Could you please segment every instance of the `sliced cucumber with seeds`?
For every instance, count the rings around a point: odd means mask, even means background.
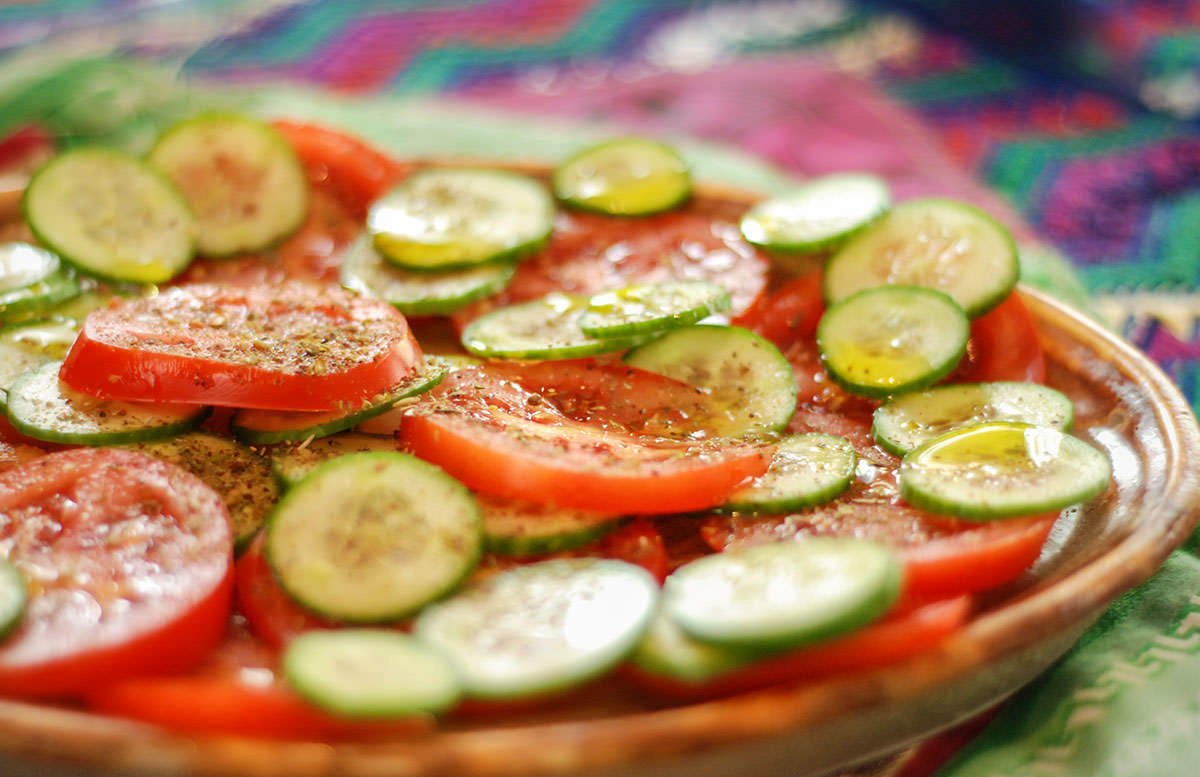
[[[610,338],[595,338],[583,333],[578,322],[588,306],[585,299],[558,293],[553,293],[533,301],[500,308],[472,321],[463,331],[461,341],[465,349],[478,356],[492,358],[538,359],[567,359],[625,350],[642,341],[645,336],[633,335]]]
[[[20,570],[12,563],[6,560],[0,560],[0,639],[7,637],[19,625],[24,613],[28,598],[28,584]]]
[[[592,337],[605,338],[653,333],[695,323],[715,313],[729,309],[731,300],[727,290],[715,284],[699,281],[678,281],[625,287],[592,296],[579,320],[579,326],[584,333]]]
[[[828,260],[823,278],[826,303],[833,304],[864,289],[889,284],[925,286],[949,294],[972,318],[981,315],[997,305],[1013,290],[1018,279],[1019,267],[1016,244],[1007,230],[988,215],[969,205],[945,199],[911,200],[897,206],[876,223],[853,238]]]
[[[170,438],[146,442],[126,443],[123,447],[166,461],[192,473],[219,494],[228,510],[236,550],[240,551],[256,536],[280,496],[280,486],[273,475],[270,461],[252,450],[227,438],[205,432],[197,432]]]
[[[780,650],[829,639],[868,624],[887,611],[899,596],[902,579],[902,564],[891,550],[877,543],[854,539],[820,537],[735,549],[702,558],[680,567],[667,579],[663,592],[663,610],[690,636],[703,642],[749,649]]]
[[[324,412],[277,411],[254,409],[237,410],[231,421],[231,432],[245,442],[263,445],[324,437],[349,429],[386,412],[402,400],[422,394],[441,382],[447,372],[434,366],[425,368],[382,395],[368,400],[353,408]]]
[[[775,253],[812,253],[825,251],[840,245],[884,214],[890,206],[890,194],[886,183],[876,176],[860,173],[840,173],[817,178],[787,193],[764,201],[753,207],[741,220],[741,232],[748,242]]]
[[[283,488],[289,488],[297,484],[322,463],[352,453],[381,452],[396,452],[398,448],[395,438],[346,432],[309,441],[299,445],[281,445],[270,450],[269,455],[275,476]]]
[[[442,272],[405,270],[386,262],[376,250],[369,236],[364,236],[351,245],[344,258],[340,278],[343,286],[363,294],[385,300],[406,315],[444,315],[452,313],[473,302],[498,293],[507,285],[515,272],[514,264],[504,262],[491,262],[464,269]]]
[[[362,453],[346,455],[322,464],[285,494],[268,520],[265,549],[270,566],[283,589],[300,604],[326,617],[352,622],[385,622],[405,617],[455,588],[477,564],[482,545],[481,518],[474,497],[463,485],[432,465],[404,453]]]
[[[80,294],[80,285],[75,273],[70,267],[64,266],[57,255],[26,243],[14,242],[0,245],[0,319],[9,321],[26,314],[36,314]]]
[[[170,279],[185,268],[193,256],[193,217],[184,199],[169,180],[141,160],[111,149],[85,148],[59,155],[33,176],[22,199],[25,218],[38,241],[84,271],[110,280],[157,284]]]
[[[820,433],[807,433],[787,436],[779,442],[767,472],[748,485],[734,492],[720,509],[721,512],[755,515],[779,514],[799,510],[832,500],[848,488],[854,476],[857,458],[854,448],[843,438]]]
[[[913,506],[935,513],[953,515],[964,519],[979,521],[1052,512],[1088,500],[1105,490],[1111,477],[1111,465],[1105,454],[1090,445],[1058,430],[1011,423],[990,423],[949,432],[904,456],[898,480],[902,497]]]
[[[0,329],[0,405],[6,400],[8,388],[25,372],[52,361],[61,361],[76,339],[80,325],[72,319],[29,320]]]
[[[995,382],[989,383],[944,385],[893,399],[875,410],[872,432],[879,445],[890,452],[902,456],[941,435],[954,429],[990,422],[1014,422],[1069,431],[1073,422],[1073,406],[1071,400],[1060,392],[1041,384],[1022,382]]]
[[[57,377],[63,362],[55,361],[23,373],[8,390],[6,410],[9,421],[18,432],[34,439],[57,443],[91,445],[108,445],[164,438],[184,433],[197,427],[208,415],[208,408],[199,406],[134,403],[100,399],[74,391]]]
[[[553,188],[558,198],[578,208],[619,216],[641,216],[669,210],[683,203],[691,195],[691,179],[687,164],[674,149],[662,143],[644,138],[629,137],[604,142],[581,151],[559,166],[553,174]]]
[[[703,389],[712,397],[712,418],[707,425],[716,435],[730,437],[782,431],[791,419],[796,407],[797,387],[791,365],[773,344],[748,330],[736,327],[709,325],[694,325],[673,330],[660,338],[630,351],[623,360],[631,366],[664,375]]]
[[[947,295],[931,289],[909,286],[883,286],[862,291],[831,306],[823,315],[818,325],[816,339],[822,361],[831,378],[849,392],[869,397],[880,398],[926,388],[951,372],[964,356],[969,332],[969,322],[963,310]]]
[[[450,664],[442,657],[411,636],[390,630],[347,629],[330,631],[312,631],[298,637],[289,644],[283,658],[283,670],[290,685],[301,695],[316,706],[348,718],[382,719],[445,711],[456,702],[460,694],[460,685]]]
[[[413,175],[372,205],[368,218],[368,230],[380,255],[402,268],[421,270],[441,270],[460,269],[487,262],[518,258],[539,249],[549,237],[555,216],[554,204],[544,186],[532,178],[503,171],[480,169],[440,169],[421,172]]]
[[[658,584],[642,567],[619,561],[603,559],[559,559],[523,566],[488,578],[448,600],[427,608],[417,619],[414,634],[451,660],[469,697],[500,699],[535,695],[570,687],[605,673],[623,659],[637,643],[651,620],[658,596]]]
[[[161,135],[147,159],[175,183],[195,214],[197,250],[204,255],[219,257],[266,248],[297,231],[308,214],[309,201],[307,176],[290,144],[272,127],[248,118],[234,115],[206,115],[180,123]]]
[[[593,542],[620,527],[628,519],[609,513],[564,508],[482,495],[479,499],[482,512],[486,551],[502,555],[526,556],[563,551]]]

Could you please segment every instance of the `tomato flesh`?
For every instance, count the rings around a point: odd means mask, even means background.
[[[413,373],[422,356],[404,318],[385,302],[355,296],[342,290],[292,283],[281,286],[245,286],[197,285],[167,289],[156,297],[117,301],[89,315],[61,370],[61,378],[76,389],[95,396],[132,401],[178,402],[282,410],[335,410],[380,394]]]
[[[970,598],[965,596],[929,604],[882,621],[850,634],[822,644],[803,648],[759,661],[704,682],[692,683],[651,673],[636,667],[627,667],[626,672],[636,683],[655,693],[677,701],[692,701],[746,692],[771,686],[846,672],[873,669],[902,661],[932,648],[958,630],[966,620],[970,610]]]
[[[741,483],[765,471],[771,451],[758,446],[737,444],[704,445],[608,431],[565,417],[538,396],[478,369],[456,371],[429,395],[425,404],[403,419],[399,437],[416,455],[438,465],[465,484],[482,493],[562,506],[622,513],[648,514],[694,510],[719,504]]]
[[[507,289],[498,296],[472,306],[453,317],[459,327],[497,306],[532,300],[554,291],[587,295],[632,284],[679,280],[702,280],[717,283],[731,293],[731,316],[750,308],[766,291],[770,266],[768,260],[743,240],[736,224],[714,221],[710,216],[686,209],[644,218],[622,219],[580,212],[560,213],[546,249],[522,262]]]
[[[226,509],[219,496],[191,474],[158,460],[124,450],[82,448],[46,456],[0,474],[0,539],[7,549],[7,556],[27,577],[30,598],[22,624],[0,647],[0,694],[41,697],[74,695],[102,681],[129,675],[188,670],[220,641],[229,622],[232,588],[232,538]]]

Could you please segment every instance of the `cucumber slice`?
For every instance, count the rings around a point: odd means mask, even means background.
[[[288,142],[270,126],[236,115],[206,115],[177,124],[160,136],[147,158],[176,184],[196,216],[196,249],[206,256],[219,257],[263,249],[289,236],[300,227],[308,213],[309,184],[304,170]]]
[[[549,237],[555,216],[554,204],[542,184],[528,177],[503,171],[480,169],[437,169],[414,174],[371,206],[368,218],[368,230],[373,238],[375,247],[384,258],[400,267],[419,270],[441,270],[460,269],[486,262],[518,258],[539,249]]]
[[[729,309],[731,302],[728,292],[716,284],[699,281],[679,281],[631,286],[595,295],[588,300],[587,307],[579,320],[580,329],[590,337],[604,338],[651,333],[695,323],[715,313]]]
[[[594,338],[581,331],[579,323],[587,304],[583,299],[559,293],[553,293],[529,302],[500,308],[472,321],[463,331],[460,341],[468,351],[478,356],[492,358],[537,359],[567,359],[625,350],[642,341],[643,336],[634,335],[611,338]]]
[[[899,596],[902,579],[902,564],[891,550],[874,542],[845,538],[820,537],[735,549],[702,558],[680,567],[667,579],[663,594],[663,609],[690,637],[709,643],[756,650],[782,650],[831,638],[870,623],[889,609]]]
[[[324,616],[349,622],[381,622],[402,619],[456,587],[476,565],[482,546],[481,518],[475,499],[464,486],[434,466],[404,453],[360,453],[343,456],[322,464],[284,495],[267,521],[265,553],[279,583],[296,602]]]
[[[289,644],[283,658],[283,669],[288,682],[300,695],[319,707],[348,718],[383,719],[443,711],[453,706],[460,694],[460,687],[452,668],[446,660],[410,636],[391,630],[347,629],[332,631],[311,631],[298,637]]]
[[[498,699],[536,695],[573,686],[607,672],[631,651],[650,622],[658,595],[658,584],[646,570],[628,563],[604,559],[557,559],[519,567],[490,577],[446,601],[426,609],[416,620],[415,634],[451,660],[468,696]]]
[[[61,154],[42,168],[31,180],[22,199],[25,218],[38,241],[84,271],[110,280],[155,283],[167,281],[185,268],[193,256],[193,219],[187,204],[171,182],[141,160],[111,149],[86,148]]]
[[[366,401],[351,409],[323,412],[277,411],[254,409],[240,409],[233,415],[230,428],[234,435],[245,442],[262,445],[324,437],[349,429],[390,409],[402,400],[422,394],[441,382],[447,372],[441,369],[427,367],[384,394]]]
[[[283,488],[289,488],[297,484],[322,463],[352,453],[379,452],[396,452],[398,448],[395,437],[383,437],[347,432],[309,441],[300,445],[286,445],[272,449],[269,454],[275,476]]]
[[[553,188],[557,197],[575,207],[616,216],[642,216],[669,210],[683,203],[691,195],[691,177],[686,163],[674,149],[662,143],[644,138],[628,137],[604,142],[586,149],[571,157],[556,169],[553,176]]]
[[[99,399],[73,390],[58,378],[62,361],[53,361],[22,374],[8,389],[6,410],[9,421],[19,433],[35,439],[57,443],[91,445],[108,445],[156,439],[178,435],[196,428],[207,417],[209,409],[201,406],[134,403]]]
[[[507,285],[516,271],[512,263],[492,262],[456,271],[440,272],[405,270],[386,262],[376,250],[369,236],[364,236],[351,245],[345,256],[340,275],[342,285],[360,293],[385,300],[406,315],[448,315],[473,302],[498,293]]]
[[[739,437],[749,434],[777,432],[784,430],[796,409],[797,387],[792,366],[773,344],[748,330],[736,327],[709,325],[694,325],[673,330],[660,338],[630,351],[623,359],[627,364],[676,379],[705,390],[712,398],[712,420],[707,426],[718,436]]]
[[[828,261],[823,278],[825,299],[828,304],[836,303],[864,289],[889,284],[925,286],[947,293],[972,317],[980,316],[1001,302],[1013,289],[1018,279],[1019,267],[1016,244],[1007,230],[988,215],[969,205],[945,199],[920,199],[898,205],[876,223],[853,238]]]
[[[620,527],[628,519],[609,513],[563,508],[489,496],[480,496],[479,501],[482,512],[485,550],[502,555],[525,556],[556,552],[575,548],[596,540]]]
[[[767,472],[748,485],[733,493],[719,512],[758,515],[780,514],[799,510],[832,500],[848,488],[854,476],[858,456],[851,444],[843,438],[820,433],[788,435],[778,444]]]
[[[969,332],[969,322],[963,310],[948,296],[932,289],[910,286],[882,286],[862,291],[833,305],[823,315],[818,325],[816,339],[822,361],[831,378],[849,392],[877,399],[923,389],[949,374],[964,356]]]
[[[170,463],[189,471],[218,493],[226,505],[237,551],[242,551],[258,533],[280,496],[280,487],[273,475],[270,462],[252,450],[227,438],[204,432],[196,432],[171,438],[146,442],[127,443],[121,446]]]
[[[28,596],[27,592],[28,586],[24,576],[16,566],[7,560],[0,560],[0,639],[7,637],[19,624],[23,616],[27,602]]]
[[[1071,400],[1059,391],[1036,383],[1016,382],[944,385],[893,399],[875,410],[872,431],[879,445],[895,455],[902,456],[941,435],[954,429],[991,422],[1014,422],[1069,431],[1073,422],[1073,406]]]
[[[27,321],[0,329],[0,405],[6,400],[8,388],[25,372],[52,361],[61,361],[76,339],[80,325],[75,321],[67,319],[51,319]]]
[[[0,319],[10,321],[25,314],[36,314],[54,305],[78,295],[80,291],[79,283],[73,270],[63,265],[57,255],[26,243],[12,242],[0,245]]]
[[[748,664],[756,658],[756,654],[698,641],[689,637],[675,621],[660,610],[643,638],[630,657],[630,662],[640,669],[651,674],[666,677],[678,682],[702,684]]]
[[[793,254],[822,252],[840,245],[884,214],[890,206],[890,194],[886,183],[878,177],[862,173],[840,173],[817,178],[785,194],[763,201],[748,211],[741,221],[741,232],[748,242],[774,253]]]
[[[904,456],[899,477],[901,497],[914,506],[927,511],[975,521],[1052,512],[1088,500],[1105,490],[1111,477],[1111,465],[1106,455],[1090,445],[1058,430],[1011,423],[990,423],[949,432]]]

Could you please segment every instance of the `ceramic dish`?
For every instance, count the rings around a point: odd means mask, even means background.
[[[8,773],[59,775],[127,773],[310,777],[325,776],[509,777],[514,775],[707,776],[788,774],[794,777],[813,776],[886,755],[968,717],[1013,692],[1060,656],[1117,595],[1150,576],[1164,558],[1186,538],[1200,515],[1200,433],[1188,405],[1169,380],[1144,356],[1093,321],[1046,296],[1027,289],[1021,292],[1038,326],[1047,359],[1048,381],[1076,402],[1076,433],[1105,449],[1114,464],[1114,483],[1104,495],[1059,520],[1037,564],[1023,578],[978,600],[976,614],[963,630],[923,656],[887,668],[686,706],[659,706],[626,690],[602,687],[572,706],[530,715],[453,722],[432,733],[403,741],[337,744],[181,737],[144,725],[61,707],[0,700],[0,749],[12,755]],[[695,207],[733,218],[754,201],[751,194],[701,186]]]

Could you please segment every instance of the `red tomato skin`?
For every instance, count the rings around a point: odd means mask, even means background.
[[[214,492],[189,473],[146,456],[122,450],[81,448],[47,456],[0,474],[0,515],[10,516],[0,524],[12,545],[7,557],[20,567],[26,558],[36,565],[79,563],[87,583],[45,581],[29,573],[31,596],[24,621],[0,647],[0,695],[58,699],[78,695],[99,683],[141,674],[185,671],[198,663],[220,642],[228,627],[233,588],[232,537],[224,504]],[[51,602],[84,600],[99,608],[101,618],[37,606],[42,595],[55,595]],[[120,503],[105,511],[111,497],[131,503],[160,499],[171,519],[147,517]],[[124,592],[132,574],[134,590],[142,583],[173,588],[167,598]],[[144,550],[121,546],[120,532],[130,527],[149,543]],[[109,526],[119,532],[111,550],[91,550],[94,536],[111,537]],[[122,605],[105,610],[102,599],[110,596],[124,601]],[[157,567],[165,563],[176,567],[169,577]],[[140,562],[155,568],[150,573],[137,570]]]
[[[394,186],[410,171],[411,166],[397,161],[360,140],[337,130],[310,123],[278,120],[271,125],[287,139],[305,168],[311,184],[315,187],[329,190],[358,215],[364,215],[370,203]]]
[[[412,735],[432,728],[433,718],[422,715],[391,721],[355,721],[330,715],[305,701],[276,678],[277,656],[243,636],[231,635],[203,667],[188,675],[138,677],[107,684],[88,693],[86,700],[92,709],[103,714],[135,719],[187,735],[219,735],[271,740],[325,740],[336,741]]]
[[[825,309],[822,296],[820,272],[811,272],[790,281],[760,300],[757,304],[735,319],[733,323],[756,332],[782,349],[798,340],[808,340],[815,336],[817,325]]]
[[[749,448],[735,455],[726,455],[715,461],[700,461],[686,468],[681,466],[668,473],[624,473],[598,466],[588,471],[573,470],[554,461],[554,446],[548,443],[533,456],[512,455],[496,448],[504,432],[491,429],[472,420],[440,415],[408,415],[401,424],[400,438],[415,455],[439,466],[472,489],[494,495],[568,507],[622,513],[658,514],[699,510],[719,504],[742,483],[765,472],[771,452]],[[495,417],[502,420],[505,429],[521,426],[530,429],[541,425],[497,410]],[[599,445],[613,437],[589,432]]]
[[[970,596],[964,596],[929,604],[885,620],[830,642],[789,652],[748,665],[703,683],[690,683],[654,674],[633,665],[625,665],[621,672],[645,690],[674,701],[698,701],[747,692],[781,684],[847,672],[874,669],[905,660],[928,650],[957,631],[966,622],[971,606]]]
[[[1040,383],[1045,382],[1045,361],[1037,329],[1032,318],[1018,293],[1013,293],[992,311],[972,321],[968,356],[947,382],[1026,381]]]
[[[264,537],[259,535],[236,563],[236,600],[238,608],[246,618],[253,633],[273,648],[282,649],[294,638],[309,630],[336,628],[336,623],[316,616],[292,600],[274,578],[263,551]]]
[[[604,538],[580,550],[579,555],[595,555],[628,562],[642,567],[652,574],[661,586],[669,573],[670,558],[662,535],[644,518],[639,517]]]
[[[64,362],[59,376],[75,389],[94,396],[128,401],[189,403],[246,408],[310,411],[332,410],[376,396],[411,375],[422,356],[419,348],[403,317],[387,304],[338,292],[336,301],[330,301],[330,291],[301,284],[290,284],[282,287],[250,286],[233,289],[216,285],[202,285],[170,289],[153,300],[172,295],[171,305],[193,298],[201,309],[211,308],[214,300],[229,298],[245,299],[264,317],[279,294],[290,304],[295,300],[311,305],[315,314],[331,308],[345,320],[370,316],[391,320],[390,346],[379,358],[339,371],[317,374],[273,370],[250,363],[252,356],[237,360],[219,360],[175,352],[156,352],[112,341],[126,319],[160,303],[151,300],[115,301],[108,307],[90,314]],[[237,333],[206,329],[202,336],[218,342],[236,340]],[[353,314],[347,313],[339,305],[352,306]]]
[[[900,550],[905,565],[906,590],[914,595],[929,598],[938,598],[990,589],[1017,578],[1036,561],[1059,513],[1053,513],[1021,519],[1010,519],[977,527],[976,532],[991,533],[985,539],[967,535],[953,535]]]

